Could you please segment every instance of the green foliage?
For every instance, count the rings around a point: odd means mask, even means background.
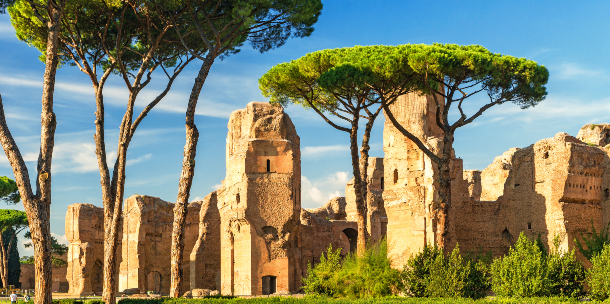
[[[64,244],[59,243],[55,237],[51,235],[51,246],[52,260],[52,264],[57,267],[67,265],[66,261],[57,257],[65,255],[68,251],[68,246]],[[34,264],[34,257],[30,256],[25,256],[21,258],[21,263],[30,264]],[[31,239],[31,234],[29,231],[24,234],[24,239]],[[29,248],[34,245],[30,242],[24,244],[24,248]]]
[[[304,290],[307,294],[312,294],[332,296],[339,294],[339,289],[337,286],[337,275],[341,269],[341,255],[340,257],[341,247],[334,252],[331,245],[327,249],[326,253],[321,255],[319,263],[313,267],[308,263],[307,277],[303,278]]]
[[[515,246],[511,247],[507,256],[494,260],[491,266],[492,282],[492,289],[498,296],[507,297],[541,297],[554,295],[559,296],[576,297],[582,294],[585,275],[583,264],[576,260],[574,251],[567,253],[559,252],[559,239],[555,238],[555,249],[548,256],[542,249],[541,239],[530,241],[522,231]]]
[[[376,244],[368,247],[362,256],[349,254],[341,264],[340,249],[333,251],[330,245],[326,253],[321,256],[320,261],[315,267],[308,265],[308,276],[303,279],[304,289],[307,294],[333,296],[340,296],[352,298],[382,297],[390,295],[401,286],[399,272],[390,267],[390,261],[387,255],[387,242],[384,240]]]
[[[20,200],[18,189],[16,183],[11,179],[5,176],[0,176],[0,200],[1,200],[8,204],[17,204]]]
[[[591,259],[602,251],[606,245],[610,244],[610,223],[598,234],[595,228],[592,219],[591,224],[592,228],[590,236],[585,236],[581,230],[581,237],[584,242],[586,249],[578,238],[574,238],[574,242],[579,251],[591,262]]]
[[[5,248],[9,248],[9,241],[11,244],[11,248],[9,253],[8,264],[8,285],[20,286],[20,282],[19,280],[21,272],[19,260],[19,253],[17,243],[17,238],[13,238],[11,241],[11,236],[15,233],[14,229],[8,229],[4,231],[2,236],[4,243]],[[2,286],[2,282],[0,280],[0,286]]]
[[[351,92],[353,97],[359,94],[387,95],[391,92],[405,93],[413,90],[429,93],[438,88],[441,83],[452,84],[473,82],[480,86],[497,104],[511,101],[525,108],[535,105],[546,97],[547,92],[544,86],[548,80],[548,69],[530,60],[492,53],[479,45],[460,46],[453,44],[370,46],[324,50],[313,52],[291,62],[279,64],[273,67],[259,79],[259,86],[264,96],[269,97],[271,102],[285,105],[290,103],[309,108],[313,104],[331,112],[337,107],[338,96]]]
[[[577,299],[571,298],[520,298],[516,299],[506,298],[488,298],[476,300],[463,298],[456,298],[452,299],[444,298],[427,298],[395,297],[373,298],[357,299],[335,298],[316,296],[307,296],[303,297],[264,297],[242,298],[224,298],[212,299],[208,298],[200,299],[167,298],[163,299],[131,299],[127,298],[119,301],[120,304],[209,304],[232,303],[259,304],[257,303],[306,304],[331,303],[332,304],[396,304],[400,303],[409,304],[462,304],[485,303],[524,304],[524,303],[541,304],[580,303]],[[587,303],[599,303],[596,300]]]
[[[390,267],[391,262],[387,254],[387,243],[385,239],[378,243],[368,247],[361,256],[354,254],[349,254],[344,261],[338,276],[339,295],[351,298],[383,297],[392,295],[393,292],[401,288],[400,272]]]
[[[591,298],[602,301],[610,298],[610,245],[606,245],[600,253],[592,257],[591,260],[592,266],[587,271],[587,282],[590,288],[590,292]]]
[[[460,297],[475,298],[475,299],[484,297],[490,286],[487,271],[487,266],[481,259],[477,262],[467,259],[461,256],[459,246],[454,249],[449,257],[445,257],[441,250],[435,246],[425,246],[421,252],[409,258],[404,268],[402,275],[405,287],[405,292],[415,297],[448,297],[455,298]]]
[[[83,304],[85,303],[81,300],[71,299],[55,299],[57,300],[53,300],[53,304]]]

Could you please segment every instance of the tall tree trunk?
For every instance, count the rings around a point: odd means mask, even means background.
[[[368,238],[366,215],[366,207],[363,195],[363,184],[360,169],[360,160],[358,148],[358,134],[357,136],[359,116],[354,114],[354,121],[353,119],[350,135],[350,146],[354,179],[354,188],[356,201],[358,232],[357,247],[357,252],[359,256],[363,255],[365,251]]]
[[[199,134],[194,121],[195,112],[200,92],[214,61],[214,52],[210,51],[202,65],[193,87],[186,112],[186,143],[184,149],[182,169],[179,184],[179,190],[174,210],[171,253],[171,277],[170,296],[175,298],[179,297],[182,292],[181,287],[184,273],[182,268],[183,260],[184,242],[183,238],[187,211],[187,206],[194,174],[196,150]]]
[[[56,119],[53,109],[53,99],[55,79],[58,62],[57,49],[62,13],[65,1],[47,1],[48,17],[48,32],[42,100],[41,125],[41,144],[37,167],[36,194],[33,194],[27,167],[13,138],[6,124],[2,101],[0,97],[0,140],[11,165],[27,215],[34,248],[35,264],[35,287],[37,294],[35,298],[35,304],[52,304],[51,288],[52,280],[51,273],[52,269],[51,254],[50,220],[51,188],[51,165],[54,142],[54,135],[56,127]]]
[[[9,253],[6,249],[6,245],[5,247],[4,242],[3,234],[4,233],[0,232],[0,262],[1,264],[0,277],[2,281],[2,287],[6,288],[8,285],[8,257]]]
[[[127,152],[131,137],[131,126],[133,114],[133,108],[138,91],[135,90],[130,93],[128,104],[128,108],[124,116],[120,129],[120,134],[117,152],[117,159],[115,163],[110,193],[114,195],[110,197],[110,201],[104,207],[104,224],[105,228],[104,241],[104,278],[102,299],[107,304],[112,304],[116,303],[116,294],[117,286],[116,277],[117,253],[120,225],[122,221],[122,207],[126,175],[125,173]]]
[[[451,206],[451,177],[450,173],[451,167],[453,136],[446,131],[443,140],[442,156],[438,164],[439,170],[439,205],[436,209],[437,226],[436,229],[436,238],[438,247],[445,251],[449,250],[448,246],[450,245],[449,220],[449,214]]]

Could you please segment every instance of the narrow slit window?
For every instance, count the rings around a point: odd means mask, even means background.
[[[532,223],[530,222],[529,221],[527,227],[528,225],[528,230],[531,230],[532,228]]]
[[[266,164],[266,172],[271,172],[270,169],[270,159],[267,159]]]
[[[384,190],[384,177],[381,177],[380,182],[381,191],[382,190]]]
[[[395,168],[393,176],[394,178],[394,183],[395,185],[398,181],[398,170],[396,169]]]

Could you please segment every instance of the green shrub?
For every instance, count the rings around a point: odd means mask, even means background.
[[[590,233],[591,236],[586,236],[581,231],[581,237],[584,242],[586,246],[586,250],[582,243],[575,237],[574,242],[579,251],[590,261],[596,255],[600,253],[603,249],[605,245],[610,244],[610,223],[598,234],[595,228],[592,219],[591,222],[592,229]]]
[[[340,248],[333,252],[332,246],[329,246],[326,253],[321,255],[320,262],[312,268],[312,265],[308,263],[307,277],[303,279],[304,291],[308,294],[335,296],[339,291],[336,283],[337,275],[341,268],[341,258],[340,254],[341,250]]]
[[[83,303],[86,304],[104,304],[104,301],[100,299],[90,299],[92,300],[87,300]]]
[[[399,272],[390,267],[390,260],[387,256],[387,242],[384,240],[373,246],[368,246],[363,255],[361,256],[350,254],[341,262],[340,249],[333,252],[332,247],[328,248],[326,253],[321,256],[320,263],[313,268],[308,264],[308,277],[303,279],[304,289],[307,294],[333,296],[340,296],[353,298],[376,297],[390,296],[395,290],[400,289],[401,282]]]
[[[445,257],[441,250],[436,247],[425,246],[422,252],[410,258],[407,263],[403,272],[403,277],[406,293],[416,297],[449,297],[454,298],[458,297],[481,298],[485,296],[486,292],[489,288],[489,284],[486,264],[481,261],[477,262],[466,259],[461,256],[459,246],[454,249],[449,257]]]
[[[83,302],[82,300],[68,299],[59,299],[57,300],[53,300],[53,304],[83,304]]]
[[[530,241],[522,232],[515,246],[510,248],[508,256],[494,260],[491,266],[492,284],[492,289],[498,296],[507,297],[535,297],[558,296],[576,297],[582,294],[585,275],[583,264],[576,260],[574,251],[567,253],[559,252],[559,238],[555,239],[555,249],[547,255],[540,239]]]
[[[372,246],[368,246],[366,250],[362,256],[353,255],[351,254],[347,256],[342,265],[339,273],[337,282],[341,288],[338,288],[338,294],[344,296],[352,298],[383,297],[392,295],[393,291],[398,291],[401,287],[400,273],[396,270],[391,268],[391,262],[387,254],[387,243],[385,239],[380,242]]]
[[[605,300],[610,298],[610,245],[606,245],[601,252],[601,253],[591,258],[592,267],[587,270],[587,283],[589,284],[591,297],[597,300]]]

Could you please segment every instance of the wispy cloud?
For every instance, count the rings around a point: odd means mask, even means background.
[[[333,145],[329,146],[307,146],[302,149],[301,153],[303,158],[317,158],[331,154],[336,153],[345,152],[349,152],[349,146],[345,145]]]
[[[9,39],[16,40],[15,31],[11,24],[7,22],[0,22],[0,39]]]
[[[142,156],[138,157],[137,158],[128,160],[127,163],[128,166],[137,163],[148,160],[149,159],[152,157],[152,153],[149,153]]]
[[[216,184],[211,187],[214,191],[219,190],[222,185],[220,184]]]
[[[595,69],[586,67],[575,63],[563,63],[561,64],[548,66],[553,72],[553,77],[557,77],[558,79],[565,80],[573,79],[578,78],[590,78],[595,77],[606,76],[606,73],[600,70]]]
[[[314,208],[322,206],[329,200],[334,197],[344,196],[344,193],[346,185],[349,180],[347,172],[339,171],[316,180],[310,180],[305,176],[301,176],[302,190],[302,208]]]

